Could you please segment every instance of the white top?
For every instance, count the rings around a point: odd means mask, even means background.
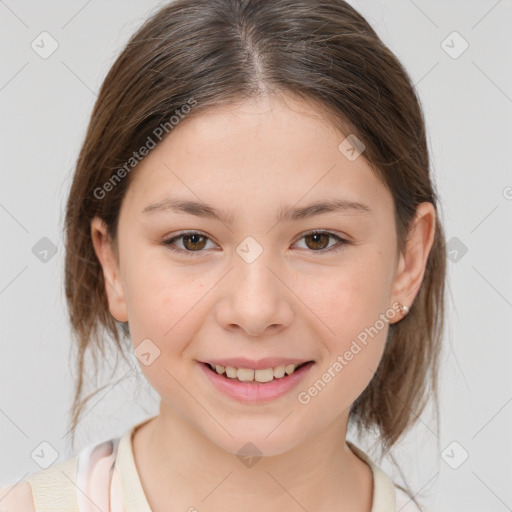
[[[133,455],[132,436],[135,429],[154,418],[148,418],[132,427],[120,437],[84,448],[79,455],[28,476],[19,484],[0,488],[0,512],[34,512],[34,504],[36,512],[86,512],[100,509],[105,512],[151,512],[139,478]],[[418,512],[417,508],[401,490],[396,487],[388,476],[359,448],[347,440],[347,445],[356,455],[371,467],[373,478],[373,503],[371,512]]]

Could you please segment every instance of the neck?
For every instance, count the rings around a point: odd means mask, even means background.
[[[338,419],[325,431],[281,454],[243,462],[237,456],[222,449],[186,422],[170,408],[161,405],[159,415],[136,430],[132,438],[134,458],[142,485],[152,512],[168,512],[170,503],[175,510],[205,511],[222,510],[226,512],[243,510],[249,512],[265,510],[288,510],[293,508],[318,511],[351,510],[370,512],[372,504],[373,484],[371,469],[349,449],[345,442],[346,429],[348,417]]]

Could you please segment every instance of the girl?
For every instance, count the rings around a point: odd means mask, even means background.
[[[66,210],[66,294],[78,348],[78,376],[73,413],[73,435],[87,399],[82,399],[85,354],[104,355],[103,327],[123,355],[127,339],[146,378],[161,397],[159,414],[131,427],[123,436],[85,448],[75,457],[27,477],[23,483],[3,489],[4,510],[71,511],[281,511],[286,510],[383,512],[412,509],[413,492],[396,485],[364,451],[345,438],[350,424],[361,433],[373,430],[385,455],[424,409],[429,392],[437,405],[437,368],[442,332],[445,270],[444,237],[430,173],[424,122],[419,102],[407,73],[361,15],[343,0],[176,0],[153,15],[131,39],[103,82],[78,160]]]

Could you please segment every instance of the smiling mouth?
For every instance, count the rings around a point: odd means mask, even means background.
[[[315,361],[308,361],[298,365],[292,364],[257,370],[242,368],[236,368],[228,366],[217,365],[213,365],[209,363],[203,363],[211,372],[228,380],[258,384],[262,384],[278,380],[286,379],[296,371],[307,365],[312,365]]]

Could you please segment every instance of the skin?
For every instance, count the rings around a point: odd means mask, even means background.
[[[110,312],[120,322],[128,321],[134,347],[148,337],[161,352],[149,366],[140,365],[147,379],[161,397],[159,415],[136,430],[132,439],[134,456],[144,490],[153,511],[185,510],[218,511],[300,510],[346,510],[371,511],[373,484],[370,467],[355,455],[345,443],[349,407],[369,383],[381,359],[388,329],[388,323],[307,406],[298,402],[296,395],[316,382],[365,327],[370,326],[397,301],[410,306],[419,290],[434,237],[435,210],[430,203],[421,203],[404,254],[398,253],[392,197],[362,156],[351,162],[337,148],[346,135],[334,130],[311,104],[287,95],[279,99],[266,97],[212,110],[181,122],[137,167],[121,207],[118,231],[118,260],[101,218],[93,218],[91,229],[95,250],[103,268]],[[316,363],[299,387],[273,401],[258,405],[241,403],[215,390],[204,377],[196,361],[235,356],[257,359],[268,356],[299,357]],[[372,214],[331,212],[295,221],[274,222],[280,208],[305,205],[328,197],[344,198],[369,204]],[[142,209],[171,195],[205,202],[233,213],[233,224],[169,211],[142,215]],[[249,235],[261,245],[263,253],[250,265],[236,253],[236,247]],[[178,255],[162,242],[187,229],[209,237],[200,244],[178,239],[173,245],[193,255]],[[236,457],[238,450],[250,440],[264,456],[248,469]],[[316,243],[304,233],[317,228],[353,241],[336,252],[327,252],[339,240],[327,236]],[[398,312],[390,322],[397,322],[404,316]]]

